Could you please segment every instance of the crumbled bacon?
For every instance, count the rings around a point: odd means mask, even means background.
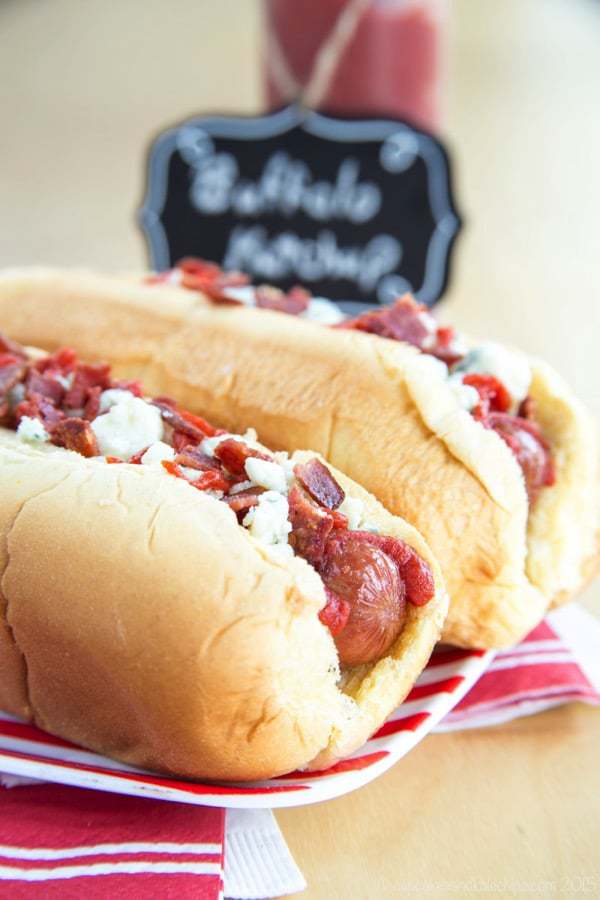
[[[32,367],[41,373],[50,372],[57,374],[67,375],[73,371],[78,363],[75,351],[71,348],[60,348],[56,353],[45,356],[39,359],[33,363]]]
[[[198,258],[189,257],[182,259],[175,268],[181,273],[181,286],[187,289],[199,291],[204,294],[215,303],[237,305],[239,301],[227,295],[227,289],[246,285],[249,281],[248,276],[243,273],[235,271],[225,272],[217,264],[208,262]]]
[[[100,402],[102,390],[101,386],[96,386],[89,389],[87,399],[84,408],[84,413],[83,417],[89,421],[91,421],[97,417],[100,411]]]
[[[22,359],[11,353],[6,352],[0,356],[0,420],[4,419],[9,413],[9,392],[18,384],[22,381],[26,371],[26,365]]]
[[[364,312],[354,319],[341,323],[339,327],[359,330],[400,341],[406,342],[417,347],[422,347],[430,336],[436,332],[437,328],[435,321],[423,305],[419,304],[409,295],[405,294],[391,305],[380,309]]]
[[[33,394],[17,405],[14,411],[17,425],[24,416],[39,419],[47,431],[66,417],[62,410],[56,408],[50,401],[39,395]]]
[[[33,368],[29,370],[25,383],[26,391],[31,394],[36,394],[44,397],[56,405],[60,405],[65,395],[65,388],[56,378],[49,374],[42,374]]]
[[[222,472],[222,466],[219,461],[205,454],[196,446],[189,444],[177,452],[175,461],[178,465],[183,466],[201,471],[212,470]]]
[[[100,454],[95,435],[89,422],[81,418],[71,417],[62,420],[52,427],[51,432],[52,442],[57,445],[76,452],[85,457],[92,457]]]
[[[227,495],[223,498],[229,507],[237,514],[245,512],[258,504],[260,495],[267,489],[260,487],[252,487],[236,493]]]
[[[363,331],[410,344],[427,353],[435,356],[450,365],[462,358],[463,353],[456,349],[454,329],[445,327],[438,327],[435,319],[428,311],[426,306],[416,302],[411,295],[406,294],[399,298],[390,306],[362,313],[356,318],[347,320],[333,327]]]
[[[292,315],[299,315],[308,309],[311,297],[310,292],[299,286],[292,287],[287,293],[275,287],[267,285],[261,285],[255,288],[255,302],[257,307],[281,312]]]
[[[176,453],[182,451],[186,448],[193,445],[190,441],[190,436],[180,431],[176,430],[172,432],[171,443]]]
[[[192,486],[201,491],[210,490],[223,491],[228,490],[230,484],[221,472],[210,470],[200,472],[197,479],[191,480],[187,479],[180,466],[175,462],[167,460],[163,460],[161,464],[165,470],[176,477],[184,479]]]
[[[320,506],[308,496],[306,492],[298,484],[294,484],[288,493],[289,517],[292,527],[290,542],[296,554],[301,556],[318,569],[324,556],[326,543],[334,527],[333,515],[329,510]]]
[[[189,483],[198,490],[212,490],[225,492],[229,490],[231,484],[222,472],[214,470],[207,470],[199,473],[198,477]]]
[[[244,442],[229,438],[218,444],[214,450],[214,456],[221,461],[226,469],[234,476],[245,476],[245,463],[247,459],[254,458],[272,462],[272,457],[250,447]]]
[[[92,388],[98,387],[102,390],[106,390],[111,386],[110,373],[110,368],[108,364],[101,363],[96,365],[77,364],[74,373],[73,383],[65,395],[64,406],[70,409],[84,409],[89,393]]]
[[[222,272],[221,267],[216,263],[204,260],[201,257],[185,257],[178,261],[176,265],[176,269],[187,275],[199,277],[203,277],[209,279],[216,279]]]
[[[345,496],[344,492],[327,467],[317,458],[313,458],[306,463],[294,466],[294,475],[313,499],[321,505],[331,510],[337,509],[343,501]]]
[[[219,432],[205,420],[200,417],[179,409],[167,398],[160,397],[152,401],[155,406],[159,408],[163,420],[168,424],[176,431],[186,435],[189,443],[189,438],[191,438],[197,443],[201,442],[205,437],[211,437]]]

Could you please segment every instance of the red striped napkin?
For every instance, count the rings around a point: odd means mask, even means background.
[[[502,723],[521,716],[536,713],[567,702],[578,701],[600,705],[600,622],[581,607],[571,604],[553,612],[516,647],[498,652],[487,670],[465,696],[437,727],[436,732],[479,727]]]
[[[51,784],[38,784],[0,790],[0,897],[13,898],[117,898],[195,898],[199,900],[215,900],[222,895],[224,856],[224,810],[118,795]]]

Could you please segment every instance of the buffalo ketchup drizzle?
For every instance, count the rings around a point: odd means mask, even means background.
[[[327,467],[316,458],[294,468],[295,477],[288,496],[289,516],[292,526],[289,541],[295,552],[313,565],[324,581],[327,601],[318,616],[334,637],[342,664],[351,665],[372,662],[384,655],[399,635],[406,621],[406,602],[419,606],[430,601],[436,592],[430,566],[408,545],[396,538],[348,528],[348,518],[338,509],[346,495]],[[24,416],[39,420],[52,443],[88,457],[101,455],[91,423],[100,413],[100,396],[103,391],[118,388],[143,398],[141,382],[112,379],[108,364],[80,364],[74,351],[67,347],[38,361],[30,361],[24,348],[0,335],[0,425],[16,430]],[[273,457],[229,436],[214,448],[214,456],[205,455],[200,446],[205,438],[226,434],[201,417],[182,409],[168,396],[148,401],[157,407],[170,436],[166,439],[175,451],[175,459],[161,461],[165,471],[199,490],[218,492],[214,495],[228,504],[241,523],[248,510],[257,504],[264,489],[258,486],[230,492],[247,479],[244,462],[250,457],[272,461]],[[146,447],[126,460],[113,456],[104,457],[107,463],[141,465]]]

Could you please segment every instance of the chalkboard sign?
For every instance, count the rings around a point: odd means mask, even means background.
[[[440,142],[402,121],[331,118],[292,106],[272,114],[254,118],[205,117],[192,119],[159,135],[149,151],[147,195],[139,218],[149,244],[152,266],[159,271],[170,267],[183,256],[199,256],[248,273],[256,284],[264,282],[286,289],[300,282],[318,296],[383,304],[405,291],[412,291],[420,301],[431,305],[441,296],[447,282],[450,254],[460,223],[452,198],[448,158]]]

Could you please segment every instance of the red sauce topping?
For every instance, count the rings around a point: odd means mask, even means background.
[[[506,412],[510,409],[511,401],[510,395],[502,382],[495,377],[490,375],[473,373],[463,376],[462,380],[463,384],[473,387],[479,392],[480,402],[472,411],[472,415],[479,420],[484,420],[492,412]]]

